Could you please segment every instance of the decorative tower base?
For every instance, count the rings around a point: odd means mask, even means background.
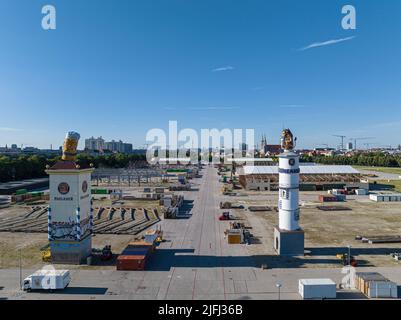
[[[92,246],[92,242],[91,235],[85,239],[78,242],[52,241],[50,243],[51,256],[52,258],[51,262],[55,264],[69,264],[73,265],[86,264],[87,262],[87,257],[91,256]]]
[[[293,231],[282,230],[275,226],[274,231],[274,248],[278,255],[291,256],[304,256],[304,231],[301,229]]]

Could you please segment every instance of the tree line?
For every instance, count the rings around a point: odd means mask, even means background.
[[[391,155],[378,152],[374,152],[370,153],[362,153],[349,156],[338,155],[330,156],[319,155],[315,156],[304,155],[300,158],[302,162],[313,162],[321,164],[346,165],[373,166],[378,167],[401,167],[401,156],[397,155]]]
[[[46,165],[53,165],[62,157],[58,156],[32,155],[22,155],[18,156],[0,155],[0,182],[46,177],[48,175],[45,173]],[[93,156],[86,154],[79,154],[77,157],[77,163],[82,166],[88,166],[92,163],[95,168],[103,167],[110,168],[122,168],[134,166],[137,161],[146,161],[146,156],[137,154],[121,154],[117,154]]]

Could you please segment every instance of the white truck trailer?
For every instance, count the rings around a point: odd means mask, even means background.
[[[336,299],[336,284],[330,279],[299,279],[299,293],[303,299]]]
[[[41,269],[24,279],[23,284],[23,291],[40,290],[50,290],[48,291],[57,290],[61,290],[66,288],[69,284],[71,279],[69,270],[51,270]]]

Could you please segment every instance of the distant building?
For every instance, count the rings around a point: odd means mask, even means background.
[[[130,143],[124,143],[124,153],[125,153],[129,154],[133,152],[133,145]]]
[[[93,136],[90,138],[85,140],[85,151],[107,153],[107,152],[120,153],[124,153],[129,154],[133,152],[133,145],[130,143],[125,143],[121,140],[117,141],[114,140],[107,142],[101,137],[95,138]]]
[[[21,153],[21,148],[17,148],[19,147],[15,144],[12,144],[10,149],[7,145],[4,147],[0,147],[0,153],[3,154],[17,154]]]
[[[277,155],[281,153],[282,151],[281,145],[279,144],[269,144],[267,143],[267,139],[265,135],[262,135],[262,138],[259,151],[260,155],[264,157],[267,156]]]
[[[133,145],[129,143],[125,143],[120,140],[118,141],[113,140],[109,142],[105,142],[105,144],[104,149],[112,152],[121,153],[132,153],[133,149]]]
[[[35,147],[25,147],[22,151],[23,153],[30,154],[37,154],[41,152],[40,149],[39,149]]]
[[[87,139],[85,139],[85,149],[89,151],[102,151],[105,147],[105,140],[101,137],[95,138],[92,136],[91,138]]]

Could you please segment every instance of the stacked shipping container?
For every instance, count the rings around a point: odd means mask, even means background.
[[[124,249],[117,259],[117,270],[127,270],[125,271],[134,270],[145,270],[148,259],[150,255],[154,250],[154,244],[145,242],[132,242]]]
[[[356,273],[355,282],[355,287],[369,298],[398,298],[398,288],[396,284],[383,276],[379,273],[373,272],[366,272],[362,273]]]

